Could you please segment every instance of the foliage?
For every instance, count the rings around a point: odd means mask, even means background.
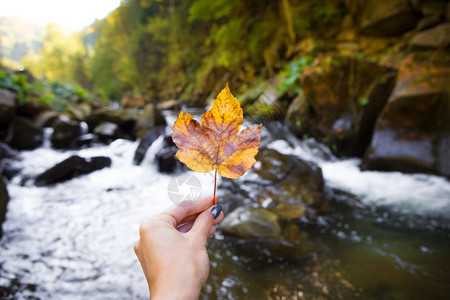
[[[26,80],[26,74],[15,73],[9,74],[5,71],[4,70],[0,70],[0,87],[3,88],[8,89],[15,92],[19,101],[23,100],[27,94],[29,90],[29,86]]]
[[[46,79],[76,82],[105,98],[117,101],[127,92],[139,93],[156,100],[171,98],[191,99],[196,98],[204,99],[227,81],[242,87],[258,78],[270,78],[282,71],[285,62],[305,54],[299,53],[298,43],[303,37],[317,36],[319,40],[334,33],[326,29],[339,27],[330,25],[339,24],[342,14],[340,6],[343,1],[321,0],[251,0],[247,1],[229,0],[173,0],[169,1],[153,0],[127,0],[103,20],[97,21],[84,32],[64,37],[55,27],[48,27],[40,54],[24,57],[23,64],[38,75],[45,74]],[[284,89],[296,92],[295,79],[290,77]],[[302,68],[299,61],[294,61],[290,67]]]
[[[18,100],[24,102],[29,101],[31,95],[37,96],[38,101],[57,111],[63,111],[70,105],[78,104],[88,99],[89,93],[84,89],[77,85],[64,83],[57,81],[35,80],[28,82],[26,73],[14,72],[7,72],[3,70],[0,70],[0,87],[3,88],[8,89],[16,93]]]
[[[90,59],[92,55],[92,50],[85,43],[83,39],[85,36],[79,32],[66,36],[55,24],[51,24],[46,27],[45,35],[42,42],[42,46],[39,53],[35,53],[31,52],[23,57],[22,62],[34,75],[44,80],[54,81],[56,80],[75,84],[79,84],[85,88],[91,88],[90,81],[90,73],[89,69]]]
[[[299,81],[300,76],[306,67],[310,65],[313,61],[313,56],[308,55],[299,59],[292,61],[288,63],[283,71],[279,73],[280,82],[277,88],[277,92],[280,94],[287,92],[294,92],[301,95],[302,91]]]

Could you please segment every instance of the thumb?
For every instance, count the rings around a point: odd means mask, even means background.
[[[214,224],[214,220],[219,216],[222,210],[222,205],[213,206],[213,207],[202,212],[196,219],[191,230],[188,232],[202,241],[205,245],[209,234]]]

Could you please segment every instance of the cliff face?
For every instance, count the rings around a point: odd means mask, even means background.
[[[312,136],[330,146],[335,153],[341,156],[357,156],[363,158],[362,168],[367,169],[433,173],[448,176],[450,172],[449,138],[450,118],[449,104],[450,60],[449,48],[450,42],[450,3],[446,1],[414,1],[402,0],[384,1],[346,1],[344,14],[339,31],[325,41],[330,47],[320,47],[323,40],[313,37],[299,41],[299,56],[311,56],[311,63],[297,70],[294,86],[298,89],[286,89],[282,82],[292,81],[293,73],[284,73],[276,95],[272,96],[272,111],[277,111],[277,119],[281,113],[287,124],[299,137]],[[251,110],[251,115],[259,114],[266,118],[274,118],[261,110],[255,112]],[[244,103],[258,103],[258,99],[252,101],[245,97]],[[289,103],[287,111],[282,109],[287,98]]]

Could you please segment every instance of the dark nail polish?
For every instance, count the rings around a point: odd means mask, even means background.
[[[216,205],[216,206],[212,208],[211,213],[215,220],[218,216],[219,216],[222,210],[222,206],[220,205]]]

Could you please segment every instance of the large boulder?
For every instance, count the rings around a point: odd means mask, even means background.
[[[142,138],[148,131],[158,126],[167,125],[164,117],[154,104],[147,104],[139,115],[134,131],[135,136]]]
[[[21,116],[23,116],[27,118],[32,118],[41,113],[45,111],[49,110],[49,107],[38,100],[38,95],[32,94],[34,95],[30,95],[28,101],[23,101],[19,102],[17,109],[17,114]]]
[[[445,18],[446,17],[441,14],[431,14],[433,15],[424,16],[417,24],[416,28],[420,31],[420,30],[424,30],[430,28],[439,24],[442,23]]]
[[[91,130],[94,130],[100,123],[107,122],[113,123],[118,125],[123,131],[127,132],[131,131],[134,127],[138,119],[139,112],[137,108],[121,109],[113,109],[108,107],[104,107],[95,110],[86,118],[86,122]]]
[[[124,107],[128,108],[131,107],[144,107],[146,103],[146,100],[141,95],[135,94],[126,94],[121,100],[121,106]]]
[[[16,108],[16,94],[8,90],[0,88],[0,130],[6,128],[7,126],[12,120],[15,114]]]
[[[148,149],[158,137],[165,133],[165,127],[163,126],[158,126],[146,132],[141,138],[137,148],[136,148],[133,160],[134,165],[140,165],[144,159],[146,153]]]
[[[2,225],[5,220],[7,208],[7,204],[9,200],[9,197],[5,182],[4,181],[2,176],[0,176],[0,238],[2,237],[2,233],[3,233],[2,229]]]
[[[222,231],[226,236],[230,238],[232,243],[237,249],[245,254],[249,254],[253,258],[265,260],[269,259],[280,258],[287,260],[298,260],[303,259],[309,256],[309,252],[306,246],[306,232],[300,232],[297,225],[289,224],[281,227],[279,217],[274,213],[264,208],[244,207],[240,207],[226,215],[221,225]]]
[[[450,176],[450,157],[448,150],[450,130],[450,88],[448,84],[450,80],[450,67],[435,65],[422,61],[414,55],[409,55],[401,64],[396,86],[387,104],[379,118],[370,146],[364,158],[362,165],[363,169],[380,170],[388,170],[407,172],[418,172],[435,173]]]
[[[174,99],[170,99],[170,100],[163,101],[158,103],[157,105],[157,109],[162,110],[174,110],[180,107],[180,103],[179,101]]]
[[[51,137],[51,142],[53,147],[59,149],[68,149],[77,147],[78,143],[78,139],[82,133],[82,129],[80,123],[77,121],[67,120],[63,119],[59,119],[53,123],[53,128],[54,130]]]
[[[234,205],[240,206],[248,204],[248,199],[254,199],[258,204],[262,203],[264,207],[276,214],[281,220],[295,222],[301,219],[310,220],[315,219],[317,215],[324,213],[328,210],[328,204],[321,169],[313,163],[304,161],[294,156],[284,155],[272,149],[263,148],[259,152],[256,158],[257,162],[244,176],[232,181],[225,180],[220,184],[231,193],[224,196],[226,204],[231,206],[226,209],[231,209]]]
[[[74,155],[57,164],[56,165],[37,176],[34,183],[38,186],[43,186],[53,184],[71,179],[80,175],[87,174],[110,166],[112,162],[110,158],[101,156],[94,157],[88,158],[83,158],[79,156]]]
[[[282,237],[282,233],[281,228],[278,222],[278,215],[263,208],[239,207],[227,215],[221,225],[222,231],[226,234],[236,236],[242,238],[257,238],[262,239],[267,238],[278,239]]]
[[[25,118],[21,117],[15,117],[12,123],[12,138],[10,142],[11,146],[19,150],[33,149],[41,145],[43,141],[43,133],[42,129],[38,127],[31,121]]]
[[[285,120],[296,135],[313,137],[329,146],[335,153],[345,156],[362,156],[369,142],[377,118],[384,106],[394,85],[395,70],[370,61],[341,56],[323,56],[316,59],[312,65],[306,68],[301,76],[301,84],[303,91],[290,105]]]
[[[363,34],[379,36],[393,36],[401,34],[415,27],[418,16],[408,0],[368,0],[362,13],[361,22],[361,30]]]
[[[298,219],[304,216],[313,217],[324,212],[328,209],[324,187],[324,183],[321,169],[316,165],[312,163],[304,161],[294,156],[283,155],[275,150],[262,148],[259,152],[256,158],[259,163],[250,170],[257,174],[258,178],[254,182],[259,187],[255,187],[258,192],[258,200],[266,201],[266,205],[282,219],[289,220],[293,220]]]
[[[155,158],[159,172],[164,173],[173,173],[176,169],[182,165],[181,163],[175,156],[178,150],[172,139],[171,135],[166,135],[164,138],[162,148],[155,154]]]
[[[42,129],[45,128],[52,127],[53,123],[57,120],[59,119],[59,113],[54,111],[45,111],[33,117],[33,122],[37,127]]]
[[[126,138],[128,137],[120,128],[117,124],[109,122],[103,122],[96,126],[93,132],[96,134],[99,140],[104,143],[108,143],[112,141],[113,140],[121,138]]]
[[[419,32],[414,36],[411,43],[414,47],[421,48],[444,48],[450,45],[450,23],[444,23],[429,29]]]

